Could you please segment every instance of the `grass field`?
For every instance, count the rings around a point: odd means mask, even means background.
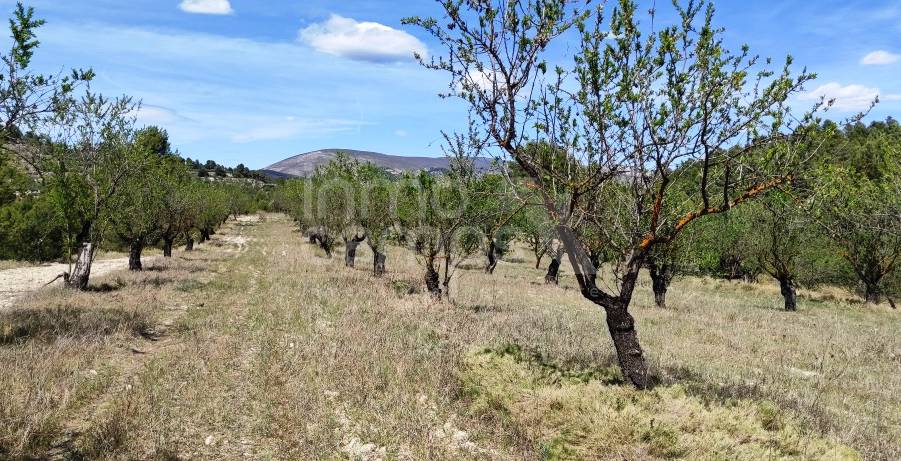
[[[231,221],[212,244],[166,261],[157,257],[143,274],[115,273],[95,281],[96,289],[82,294],[53,289],[33,294],[0,315],[0,458],[41,459],[691,459],[901,459],[901,315],[886,307],[862,307],[840,291],[802,292],[798,313],[782,313],[778,287],[700,279],[676,280],[666,310],[654,309],[648,282],[643,282],[634,305],[640,335],[660,385],[645,393],[621,386],[602,312],[582,299],[569,276],[557,287],[543,284],[543,275],[522,252],[501,263],[494,276],[484,274],[478,259],[453,282],[453,303],[435,302],[421,290],[421,272],[414,256],[403,248],[390,249],[387,278],[371,278],[369,254],[362,245],[357,269],[345,269],[340,254],[330,260],[305,242],[283,215],[265,215],[261,221]]]

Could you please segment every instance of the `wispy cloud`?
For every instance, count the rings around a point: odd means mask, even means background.
[[[861,63],[863,65],[887,65],[897,63],[901,59],[901,55],[896,54],[883,50],[877,50],[867,54],[862,58]]]
[[[140,106],[133,114],[136,120],[139,125],[154,125],[163,126],[181,121],[186,121],[187,119],[179,114],[175,110],[165,107],[142,103]]]
[[[259,126],[235,134],[231,137],[232,141],[239,143],[287,139],[299,136],[313,137],[355,130],[362,125],[370,125],[370,123],[361,121],[338,119],[323,119],[301,118],[289,116],[280,119],[259,121]]]
[[[199,14],[226,15],[232,14],[233,10],[229,0],[182,0],[179,6],[180,9],[185,12]]]
[[[840,111],[853,111],[866,110],[880,94],[879,88],[872,88],[857,84],[842,85],[836,82],[830,82],[800,96],[800,99],[807,101],[817,100],[824,97],[828,100],[834,100],[833,108]]]
[[[301,30],[298,35],[299,41],[318,51],[355,60],[374,62],[389,62],[408,61],[414,59],[414,52],[425,57],[428,48],[420,40],[406,32],[375,22],[361,22],[333,14],[327,21],[311,25]]]

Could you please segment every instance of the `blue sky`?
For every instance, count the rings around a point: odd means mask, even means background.
[[[419,30],[403,28],[400,23],[402,16],[439,14],[435,1],[342,0],[34,0],[29,2],[48,23],[38,34],[42,44],[35,67],[47,71],[90,66],[99,74],[92,88],[109,95],[128,94],[144,101],[140,123],[160,125],[168,130],[173,144],[185,156],[261,168],[293,154],[324,148],[371,150],[402,155],[440,155],[440,131],[461,128],[467,114],[462,104],[441,99],[436,95],[447,87],[446,76],[423,69],[409,59],[413,49],[437,54],[443,50]],[[901,0],[834,1],[764,0],[752,1],[717,1],[718,23],[726,28],[730,44],[748,43],[754,53],[779,59],[791,52],[797,64],[820,74],[808,97],[824,94],[839,98],[833,117],[850,116],[878,93],[883,101],[869,118],[901,115]],[[11,12],[16,1],[0,0],[2,11]]]

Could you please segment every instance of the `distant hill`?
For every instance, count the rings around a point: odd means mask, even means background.
[[[416,171],[425,170],[431,172],[447,171],[449,167],[448,159],[444,158],[398,156],[372,152],[342,149],[325,149],[302,154],[291,157],[264,168],[261,172],[275,179],[280,179],[288,177],[308,177],[312,175],[318,166],[325,165],[334,160],[339,152],[359,161],[371,163],[386,170],[391,173],[398,174],[407,171]],[[492,161],[488,159],[477,159],[476,166],[477,171],[484,171],[491,168]]]

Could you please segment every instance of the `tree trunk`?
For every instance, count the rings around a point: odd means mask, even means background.
[[[541,262],[543,258],[543,255],[538,255],[537,253],[535,254],[536,258],[535,269],[540,269]]]
[[[210,240],[211,234],[211,232],[207,229],[201,229],[200,232],[200,243],[204,243]]]
[[[601,262],[601,251],[589,251],[589,260],[595,270],[595,275],[599,271]]]
[[[423,255],[424,251],[425,243],[422,237],[417,236],[414,241],[414,250],[417,255]]]
[[[666,297],[668,285],[665,279],[661,276],[655,277],[652,274],[652,284],[656,306],[659,308],[664,309],[666,308]]]
[[[451,292],[450,289],[451,274],[450,265],[451,260],[450,256],[450,252],[445,246],[444,256],[444,273],[442,285],[443,295],[446,300],[450,301]]]
[[[81,248],[78,254],[72,273],[67,276],[66,283],[67,287],[80,290],[85,290],[88,285],[94,253],[94,245],[91,243],[84,243]]]
[[[356,252],[357,248],[362,241],[363,240],[359,240],[355,237],[346,241],[345,244],[346,251],[345,252],[345,266],[351,268],[355,267],[355,260]]]
[[[780,277],[778,280],[780,284],[780,290],[784,300],[785,311],[793,312],[797,310],[797,304],[796,289],[793,281],[791,277]]]
[[[606,309],[608,329],[613,340],[621,370],[626,380],[639,389],[647,389],[649,385],[647,373],[647,366],[635,327],[634,319],[628,311],[625,303]]]
[[[172,250],[174,242],[174,237],[163,237],[163,253],[164,257],[168,258],[172,258]]]
[[[609,332],[613,340],[621,370],[625,379],[639,389],[647,389],[649,385],[648,376],[648,367],[639,342],[634,319],[628,311],[628,308],[643,261],[639,258],[629,262],[627,270],[622,277],[619,295],[614,297],[604,292],[595,285],[596,271],[575,232],[567,226],[561,225],[556,228],[563,243],[571,264],[574,269],[583,297],[604,308]]]
[[[864,294],[866,304],[878,304],[881,299],[881,295],[878,282],[865,282],[865,292]]]
[[[431,293],[434,298],[439,299],[442,297],[442,292],[440,286],[439,280],[439,276],[438,272],[434,269],[433,265],[428,265],[426,269],[425,280],[426,287],[429,293]]]
[[[665,266],[661,267],[655,263],[650,263],[648,266],[650,275],[652,282],[652,287],[656,306],[659,308],[666,309],[666,296],[671,279],[670,269]]]
[[[320,247],[325,253],[327,258],[332,258],[332,249],[333,251],[332,244],[326,238],[320,237],[319,239],[320,243]]]
[[[554,257],[551,261],[546,274],[545,281],[548,284],[552,283],[555,284],[559,284],[559,270],[561,262],[559,257]]]
[[[186,242],[185,251],[188,252],[192,252],[194,249],[194,240],[190,232],[186,232],[185,235]]]
[[[129,270],[137,272],[143,270],[141,259],[141,255],[144,247],[144,239],[134,239],[130,245],[129,254]]]
[[[375,276],[379,277],[385,274],[386,270],[386,255],[375,249],[373,249],[374,256],[373,263],[373,272]]]
[[[487,260],[486,273],[493,274],[496,268],[498,263],[497,256],[497,247],[493,239],[492,239],[489,244],[487,252]]]

